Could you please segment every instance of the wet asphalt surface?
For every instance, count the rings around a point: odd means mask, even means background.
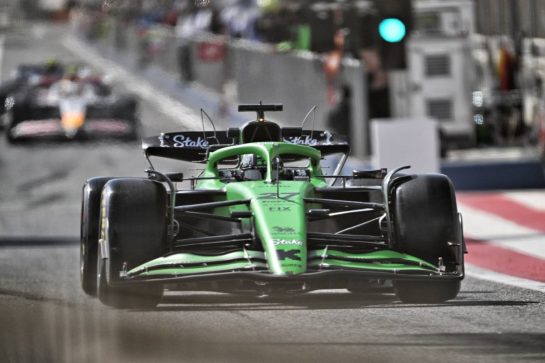
[[[141,175],[146,165],[138,143],[114,144],[110,143],[9,146],[0,133],[0,328],[0,362],[181,362],[293,362],[398,362],[402,361],[443,362],[545,362],[545,294],[467,277],[457,299],[440,305],[420,305],[402,304],[391,294],[359,296],[340,290],[317,292],[287,299],[258,298],[200,292],[192,293],[169,293],[157,309],[142,311],[118,311],[104,307],[97,301],[84,295],[79,286],[79,250],[78,245],[81,184],[89,177],[100,175]],[[85,62],[78,53],[68,50],[61,40],[67,32],[63,27],[36,26],[20,28],[6,34],[1,73],[3,80],[21,62],[32,62],[55,58]],[[180,129],[173,117],[157,109],[156,104],[145,99],[140,103],[144,135]],[[193,167],[182,163],[170,166],[187,172]]]

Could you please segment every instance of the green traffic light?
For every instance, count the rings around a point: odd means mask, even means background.
[[[400,20],[396,18],[386,18],[381,21],[379,25],[379,33],[382,39],[387,42],[394,43],[399,42],[405,37],[406,33],[406,28],[404,23]]]

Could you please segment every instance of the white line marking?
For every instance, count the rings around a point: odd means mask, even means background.
[[[531,191],[525,191],[509,192],[503,193],[505,196],[531,209],[533,209],[539,212],[545,212],[545,192],[542,190],[533,190]]]
[[[478,210],[459,203],[458,207],[464,218],[464,233],[466,237],[493,242],[494,245],[499,246],[527,255],[545,260],[545,233],[519,225],[513,222],[490,213]]]
[[[507,239],[499,241],[490,241],[496,245],[530,256],[544,260],[545,260],[545,234],[538,234],[538,235],[523,237],[525,238]]]
[[[464,222],[464,232],[473,238],[485,240],[491,240],[500,239],[506,236],[513,237],[513,238],[534,235],[540,232],[519,225],[509,220],[493,214],[470,207],[462,203],[458,203],[458,209],[462,214]]]
[[[485,269],[466,263],[465,266],[465,271],[467,276],[479,279],[490,281],[532,290],[541,292],[545,293],[545,283],[521,278],[508,275],[492,271]]]
[[[106,59],[89,47],[73,37],[67,37],[63,39],[62,44],[69,50],[105,73],[111,74],[125,84],[129,90],[137,94],[142,98],[154,104],[158,110],[186,128],[190,129],[194,128],[200,121],[200,117],[192,110],[158,89],[149,83],[135,76],[114,62]]]

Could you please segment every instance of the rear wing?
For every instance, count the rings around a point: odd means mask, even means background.
[[[214,149],[234,145],[234,139],[228,136],[228,132],[222,131],[206,131],[196,132],[183,132],[163,133],[158,136],[148,137],[143,139],[142,146],[146,156],[155,156],[193,162],[205,162],[207,153]]]
[[[154,156],[175,159],[192,162],[205,162],[207,158],[208,153],[221,148],[240,144],[240,130],[237,128],[224,131],[196,131],[164,133],[158,136],[144,138],[142,146],[147,157]],[[295,127],[286,127],[281,129],[281,140],[270,140],[273,141],[282,141],[290,143],[304,145],[313,147],[320,151],[323,157],[328,155],[340,153],[348,155],[350,149],[349,144],[345,141],[339,141],[335,140],[335,136],[327,131],[309,130],[305,130]]]
[[[48,75],[53,76],[57,76],[59,77],[63,75],[65,71],[65,66],[59,63],[53,63],[49,64],[43,63],[41,64],[22,64],[17,67],[17,77],[25,79],[35,75],[40,76]]]

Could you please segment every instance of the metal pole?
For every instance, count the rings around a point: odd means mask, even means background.
[[[360,158],[368,156],[368,140],[369,134],[368,129],[369,119],[368,121],[367,87],[365,73],[365,64],[352,59],[345,59],[346,63],[344,69],[346,82],[350,85],[352,93],[351,102],[351,120],[350,129],[352,156]]]

